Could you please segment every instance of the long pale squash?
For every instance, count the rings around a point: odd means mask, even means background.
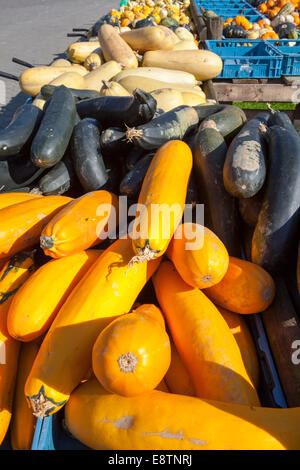
[[[24,389],[25,383],[39,349],[39,344],[36,342],[32,342],[27,344],[23,344],[21,348],[19,359],[18,369],[13,407],[13,411],[11,423],[11,430],[10,432],[12,450],[30,450],[32,443],[35,429],[36,419],[33,415],[25,396]]]
[[[29,193],[3,193],[1,194],[0,195],[0,210],[18,203],[23,202],[30,200],[34,198],[39,198],[43,197],[40,195]]]
[[[160,50],[162,51],[149,51],[145,53],[142,65],[144,67],[159,67],[167,69],[178,70],[188,72],[194,75],[197,80],[208,80],[214,78],[220,74],[223,66],[222,59],[216,54],[210,51],[204,50],[184,50],[180,51],[176,50],[166,51]]]
[[[102,252],[99,250],[88,250],[56,260],[49,261],[38,269],[19,290],[14,297],[9,310],[7,318],[7,325],[9,333],[15,339],[26,342],[31,341],[39,337],[47,331],[60,309],[68,297],[75,287]]]
[[[168,111],[184,104],[183,97],[181,91],[179,90],[174,89],[170,88],[162,88],[164,89],[160,89],[152,91],[151,94],[155,99],[157,103],[157,109],[162,109],[164,113]]]
[[[196,396],[195,388],[191,379],[190,375],[179,354],[175,346],[173,341],[171,341],[171,363],[169,368],[165,376],[165,381],[171,393],[179,394],[181,395]]]
[[[138,68],[138,61],[136,56],[130,46],[121,38],[120,34],[116,31],[112,25],[107,24],[103,24],[100,28],[98,33],[98,37],[99,41],[104,57],[106,61],[114,60],[123,65],[124,68]]]
[[[192,152],[185,142],[177,140],[166,142],[158,151],[153,158],[145,176],[138,201],[142,206],[138,211],[133,227],[133,248],[136,255],[133,259],[132,263],[155,258],[162,256],[166,250],[171,239],[182,217],[187,191],[188,183],[193,163]]]
[[[271,304],[275,295],[275,285],[273,280],[269,273],[257,264],[230,256],[229,261],[228,269],[225,275],[219,283],[211,287],[204,289],[204,293],[215,303],[219,306],[239,314],[252,314],[261,312],[267,309]]]
[[[22,91],[28,95],[35,96],[39,94],[41,90],[42,86],[46,85],[52,81],[60,75],[66,72],[70,72],[70,67],[59,67],[45,66],[43,67],[37,67],[29,68],[22,72],[19,78],[19,84]],[[76,72],[83,76],[87,74],[87,70],[80,66],[72,65],[72,72]]]
[[[218,309],[222,315],[229,327],[231,331],[235,338],[240,350],[247,372],[255,387],[257,389],[259,385],[259,381],[260,371],[258,357],[254,342],[252,337],[248,326],[245,319],[240,315],[234,313],[220,307]]]
[[[97,41],[85,41],[83,42],[76,42],[70,45],[67,50],[67,55],[69,59],[72,62],[76,64],[80,64],[84,63],[85,59],[94,51],[99,48],[99,42]]]
[[[170,84],[175,84],[189,86],[197,86],[197,81],[194,75],[190,73],[179,70],[168,70],[163,67],[140,67],[136,69],[129,69],[123,70],[114,77],[114,80],[119,82],[121,80],[128,77],[142,77],[163,82],[165,82],[169,86],[173,86]],[[163,88],[163,86],[157,86],[156,88]],[[140,84],[137,84],[136,87],[140,87]],[[153,86],[152,90],[155,89]]]
[[[111,80],[115,75],[119,73],[122,69],[121,65],[116,62],[115,60],[111,60],[102,65],[93,71],[89,72],[84,78],[85,84],[85,89],[92,90],[100,91],[103,86],[103,81]]]
[[[170,83],[151,78],[148,78],[144,76],[134,75],[130,75],[119,79],[118,82],[121,86],[125,88],[128,92],[133,93],[136,88],[139,88],[147,92],[152,92],[157,90],[168,89],[176,90],[182,93],[190,93],[194,95],[200,99],[205,100],[205,95],[199,86],[180,83]]]
[[[153,280],[156,294],[160,305],[164,313],[176,347],[190,374],[198,397],[232,403],[259,405],[259,400],[255,389],[246,371],[239,348],[226,322],[216,307],[199,289],[195,289],[189,286],[183,281],[170,262],[163,262]]]
[[[58,86],[63,85],[69,88],[80,89],[84,89],[85,87],[85,77],[79,74],[78,72],[74,71],[67,71],[69,72],[65,72],[57,77],[48,84],[51,85]]]
[[[7,315],[13,296],[17,290],[26,280],[30,275],[34,268],[33,257],[33,253],[19,253],[6,263],[0,274],[0,446],[5,436],[11,419],[14,392],[18,363],[18,359],[20,343],[10,337],[7,330]]]
[[[118,240],[107,249],[92,266],[74,290],[65,303],[52,324],[43,342],[26,384],[25,393],[31,404],[34,414],[39,417],[44,417],[57,411],[65,404],[73,390],[84,377],[91,363],[92,351],[93,346],[99,334],[112,320],[121,315],[129,312],[139,293],[159,264],[159,260],[137,264],[129,269],[128,264],[133,255],[130,238]]]
[[[118,220],[118,200],[116,196],[106,191],[93,191],[82,196],[74,200],[54,216],[43,229],[40,239],[40,244],[46,255],[56,258],[60,258],[66,256],[85,250],[94,245],[99,243],[110,235],[115,232]]]
[[[1,210],[0,215],[0,259],[12,256],[18,252],[23,251],[33,246],[38,243],[43,228],[55,214],[62,207],[72,201],[72,199],[64,196],[47,196],[40,198],[36,198],[7,207]]]
[[[73,392],[65,410],[65,420],[66,426],[73,436],[91,448],[99,450],[262,450],[298,450],[300,446],[300,408],[280,409],[236,405],[155,391],[136,397],[123,397],[106,392],[95,379],[81,385]]]
[[[173,49],[177,41],[177,37],[169,34],[168,28],[166,31],[160,28],[149,26],[142,28],[135,29],[128,31],[126,31],[120,34],[121,38],[125,40],[128,45],[134,50],[141,52],[156,50],[168,50]]]

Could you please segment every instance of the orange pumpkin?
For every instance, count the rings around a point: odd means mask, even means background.
[[[259,399],[245,368],[238,346],[226,322],[216,307],[201,290],[190,287],[183,281],[171,263],[167,261],[162,263],[153,278],[154,285],[157,298],[167,321],[168,326],[177,349],[191,377],[198,397],[208,399],[214,399],[224,402],[259,405]]]
[[[153,305],[142,305],[133,312],[122,316],[111,323],[100,333],[93,347],[92,362],[94,374],[105,389],[110,392],[125,396],[133,396],[148,392],[156,388],[161,382],[169,367],[171,359],[171,351],[169,338],[165,330],[163,317],[158,308]]]
[[[268,0],[266,4],[268,8],[269,9],[274,7],[275,5],[276,7],[276,4],[274,0]]]
[[[279,36],[274,32],[270,32],[268,33],[264,33],[261,37],[261,39],[279,39]]]
[[[268,272],[258,265],[251,262],[242,260],[234,257],[230,257],[228,270],[222,280],[217,284],[203,291],[213,302],[222,307],[236,313],[247,314],[259,313],[267,309],[274,299],[275,293],[275,285],[273,280]]]
[[[95,191],[86,194],[74,200],[66,207],[61,210],[51,219],[42,232],[40,239],[40,243],[46,255],[56,258],[66,256],[83,251],[96,244],[100,243],[108,234],[108,230],[111,229],[115,231],[118,218],[118,200],[116,196],[106,191]]]
[[[178,272],[187,284],[201,289],[212,286],[220,282],[227,270],[229,262],[229,255],[224,245],[218,237],[209,229],[198,224],[190,223],[186,223],[180,225],[176,230],[173,238],[167,250],[167,254],[175,266]]]
[[[263,3],[259,5],[258,10],[261,13],[266,13],[268,10],[268,8],[266,4],[264,3]]]

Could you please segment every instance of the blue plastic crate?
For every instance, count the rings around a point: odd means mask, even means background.
[[[291,76],[300,76],[300,40],[281,39],[279,40],[268,40],[267,42],[271,44],[283,55],[282,75]]]
[[[221,73],[217,78],[279,78],[282,74],[282,68],[283,56],[277,49],[266,41],[262,40],[226,39],[222,40],[209,40],[205,41],[205,47],[209,50],[215,53],[221,57],[223,61],[223,69]]]
[[[253,23],[265,17],[261,14],[256,9],[249,4],[245,2],[231,2],[227,0],[222,1],[218,0],[205,0],[203,1],[199,0],[195,0],[195,4],[199,11],[201,7],[212,10],[219,16],[223,17],[225,19],[231,17],[239,16],[244,8],[243,14],[249,21]]]

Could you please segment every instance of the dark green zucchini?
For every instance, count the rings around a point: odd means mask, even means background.
[[[100,97],[100,92],[92,90],[84,90],[69,88],[70,91],[74,97],[76,102],[83,100],[90,99],[92,99]],[[44,85],[41,89],[41,93],[44,98],[46,99],[51,98],[57,86],[48,84],[49,85]]]
[[[267,133],[269,152],[269,166],[263,202],[254,233],[252,243],[252,261],[273,273],[282,271],[289,265],[289,255],[295,256],[300,229],[300,138],[294,133],[280,126],[272,126]]]
[[[264,193],[264,187],[256,195],[250,198],[243,198],[239,199],[238,203],[239,207],[239,212],[243,221],[250,227],[255,227],[258,219],[259,213],[261,209]]]
[[[120,128],[116,127],[112,127],[105,130],[101,133],[100,141],[100,145],[102,154],[108,157],[115,158],[125,157],[134,145],[126,140],[126,133]]]
[[[82,119],[88,117],[96,119],[102,124],[104,128],[115,127],[120,127],[124,129],[127,126],[131,127],[143,124],[151,120],[156,112],[156,101],[149,92],[147,93],[139,89],[136,89],[132,97],[122,97],[110,96],[80,101],[77,105],[77,111]]]
[[[12,155],[15,155],[21,151],[24,146],[36,132],[43,116],[43,111],[31,104],[23,104],[16,112],[12,120],[6,128],[0,130],[0,158],[5,158]]]
[[[125,164],[127,172],[128,171],[130,171],[141,158],[145,155],[145,151],[139,147],[133,147],[129,152],[126,157]]]
[[[243,110],[235,106],[227,106],[220,111],[205,118],[200,125],[199,129],[206,128],[212,128],[220,132],[227,142],[231,142],[232,138],[236,136],[246,122],[246,116]]]
[[[205,217],[204,224],[208,227],[219,237],[226,247],[230,255],[240,257],[241,255],[241,243],[239,237],[238,214],[236,208],[235,199],[225,189],[223,181],[223,168],[226,156],[227,146],[223,137],[218,131],[212,128],[203,128],[198,131],[195,137],[193,154],[196,180],[197,186],[200,190],[200,202],[204,204],[204,211]]]
[[[72,165],[72,161],[67,157],[65,157],[53,167],[39,180],[38,185],[38,189],[41,194],[46,195],[61,195],[65,193],[71,189],[77,183],[77,179]]]
[[[181,105],[165,113],[145,124],[134,128],[128,129],[126,133],[127,140],[146,150],[157,149],[170,140],[181,140],[188,134],[196,129],[199,123],[199,117],[197,111],[192,107],[184,105]]]
[[[190,204],[193,209],[199,201],[199,196],[197,187],[196,180],[194,172],[194,168],[191,173],[188,185],[186,200],[186,204]]]
[[[31,148],[31,157],[34,164],[39,167],[44,168],[48,168],[53,166],[61,160],[68,146],[73,130],[76,118],[76,110],[74,98],[68,88],[62,85],[58,87],[54,92],[48,107],[47,108],[39,128],[33,140]]]
[[[225,188],[232,196],[240,198],[249,198],[257,194],[262,187],[264,183],[266,175],[266,151],[265,134],[267,130],[268,120],[271,114],[267,113],[260,113],[245,124],[241,130],[232,141],[228,149],[223,171],[223,177]]]
[[[288,115],[284,112],[276,111],[271,109],[271,115],[269,119],[269,127],[271,127],[275,125],[278,125],[285,128],[291,132],[298,133]]]
[[[136,164],[122,180],[120,186],[120,194],[125,195],[134,200],[138,198],[142,185],[145,176],[154,155],[154,153],[146,155],[139,160]]]
[[[0,192],[7,192],[11,190],[21,188],[25,186],[29,185],[37,179],[46,170],[38,168],[31,162],[30,158],[23,155],[19,155],[15,156],[11,156],[5,160],[0,160]]]
[[[71,142],[71,150],[73,162],[76,174],[84,190],[88,192],[100,189],[108,180],[108,175],[102,156],[100,149],[100,126],[99,122],[93,119],[86,118],[79,122],[74,129]]]

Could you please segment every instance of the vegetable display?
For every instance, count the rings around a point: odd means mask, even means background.
[[[21,90],[29,97],[0,132],[0,447],[10,445],[15,451],[43,447],[44,436],[60,448],[86,446],[92,449],[123,450],[196,450],[300,449],[299,419],[300,415],[298,357],[295,347],[299,332],[300,248],[300,139],[294,121],[284,112],[274,111],[269,103],[266,111],[251,114],[240,105],[219,103],[218,89],[210,82],[221,74],[223,63],[218,55],[203,48],[200,23],[210,36],[212,26],[219,26],[222,34],[222,21],[212,7],[201,5],[197,24],[190,0],[122,0],[120,6],[98,20],[89,30],[73,29],[80,39],[69,46],[65,55],[47,65],[36,66],[15,57],[12,61],[26,68],[18,77],[0,71],[0,75],[18,81]],[[245,38],[248,45],[257,39],[296,39],[299,22],[298,0],[248,0],[268,17],[252,23],[248,18],[249,4],[228,18],[224,17],[223,34],[227,38]],[[245,44],[236,39],[236,48]]]

